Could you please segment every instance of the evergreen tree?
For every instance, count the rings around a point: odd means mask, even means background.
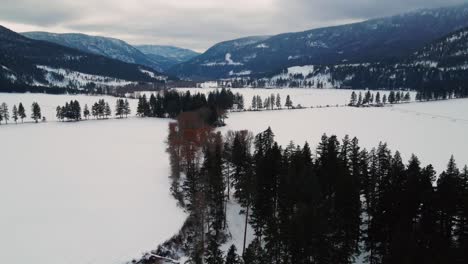
[[[384,94],[382,99],[382,103],[385,105],[387,102],[387,96],[388,95]]]
[[[111,109],[108,103],[106,101],[105,105],[104,112],[105,117],[107,118],[112,115]]]
[[[87,105],[88,104],[85,104],[83,112],[83,114],[85,118],[85,119],[89,119],[90,113],[90,111]]]
[[[258,94],[256,99],[257,101],[256,103],[257,109],[263,109],[263,106],[262,99]]]
[[[22,103],[19,103],[18,110],[18,114],[23,124],[24,117],[25,119],[26,117],[25,109]]]
[[[258,109],[257,108],[257,98],[255,95],[252,99],[251,108],[254,110]]]
[[[226,256],[226,260],[225,264],[241,264],[241,261],[239,257],[236,252],[237,250],[235,246],[233,245],[231,245]]]
[[[381,104],[381,99],[380,92],[377,92],[375,99],[375,103],[378,105]]]
[[[205,253],[205,263],[208,264],[224,264],[223,254],[221,250],[219,249],[220,245],[214,236],[210,236],[209,238],[208,245],[207,249]]]
[[[4,119],[6,124],[7,124],[10,116],[9,117],[9,112],[8,105],[6,103],[2,103],[0,107],[1,109],[1,114],[3,117],[3,121]]]
[[[56,116],[57,120],[62,121],[63,121],[64,116],[62,111],[62,107],[58,106],[57,105],[56,112]]]
[[[293,104],[291,100],[289,95],[287,95],[285,105],[289,110],[293,105]]]
[[[357,106],[361,106],[363,103],[362,93],[360,92],[359,91],[358,101],[357,102]]]
[[[124,110],[123,112],[126,118],[131,114],[131,109],[129,103],[130,102],[126,99],[125,98],[124,105]],[[158,110],[157,111],[158,105],[156,104],[155,112],[155,116],[157,116]]]
[[[16,124],[17,124],[17,120],[19,119],[18,110],[16,106],[17,105],[14,105],[12,111],[12,117]]]
[[[277,93],[276,98],[276,107],[279,109],[281,109],[282,106],[281,101],[280,95],[281,94]]]
[[[37,102],[33,102],[32,105],[32,111],[31,118],[37,123],[39,119],[41,119],[42,118],[41,109],[38,103]]]
[[[351,106],[355,106],[357,103],[357,96],[355,92],[356,91],[352,91],[351,97],[349,105]]]

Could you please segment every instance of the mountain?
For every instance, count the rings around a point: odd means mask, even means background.
[[[228,86],[239,87],[251,86],[256,87],[290,87],[325,88],[372,89],[412,89],[420,91],[427,97],[442,97],[451,94],[455,94],[459,97],[468,97],[468,27],[462,29],[449,34],[426,45],[409,55],[396,61],[390,60],[368,63],[293,66],[267,77],[258,78],[242,77],[231,78]]]
[[[200,80],[226,78],[238,76],[251,76],[256,77],[269,75],[291,66],[362,63],[371,63],[383,60],[397,60],[409,55],[425,45],[447,34],[468,26],[468,4],[434,9],[426,9],[390,17],[370,20],[358,23],[332,27],[320,28],[302,32],[282,34],[270,37],[256,37],[231,41],[218,44],[208,50],[203,54],[187,62],[174,66],[168,72],[183,78],[189,78]],[[234,45],[238,42],[242,45]]]
[[[60,34],[45,32],[26,32],[21,35],[32,39],[52,42],[64,46],[76,49],[81,51],[103,56],[129,63],[144,65],[158,71],[163,71],[162,63],[157,60],[148,57],[136,48],[121,40],[112,38],[96,36],[91,36],[83,34],[73,33]]]
[[[153,60],[159,63],[163,70],[166,70],[175,65],[192,59],[200,54],[194,51],[177,47],[172,46],[154,45],[136,45],[135,47],[147,56]]]
[[[39,86],[84,89],[122,85],[138,82],[164,82],[167,77],[145,66],[127,63],[102,56],[84,52],[49,42],[27,38],[0,25],[0,90],[7,90],[12,86],[30,87]]]

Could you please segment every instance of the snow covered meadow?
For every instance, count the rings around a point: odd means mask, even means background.
[[[102,98],[110,103],[112,111],[116,98],[112,97],[30,94],[0,94],[0,102],[7,102],[11,110],[12,104],[24,103],[29,117],[31,102],[37,101],[47,119],[47,123],[0,126],[1,165],[0,182],[0,206],[2,213],[0,220],[0,259],[6,263],[23,263],[74,264],[91,263],[108,264],[123,263],[139,257],[142,253],[153,249],[178,231],[186,217],[170,194],[169,163],[165,148],[165,143],[169,120],[131,117],[127,119],[96,120],[74,123],[55,122],[55,107],[71,100],[78,100],[82,106],[91,104]],[[362,146],[368,148],[376,146],[381,141],[387,142],[393,151],[399,150],[406,161],[414,152],[424,164],[432,163],[437,171],[441,173],[452,153],[460,166],[468,163],[468,144],[465,138],[468,133],[468,98],[447,101],[405,104],[380,108],[353,108],[349,107],[304,109],[296,110],[231,113],[222,131],[247,129],[257,133],[271,126],[280,144],[285,145],[291,140],[302,145],[306,140],[315,147],[323,133],[359,137]],[[345,90],[267,89],[238,89],[246,98],[246,105],[250,105],[250,97],[257,94],[263,96],[278,92],[284,100],[289,93],[294,103],[306,106],[348,103],[351,91]],[[243,225],[243,216],[238,215],[238,205],[232,203],[228,210],[228,220],[233,239],[222,247],[225,251],[232,242],[241,249]],[[136,100],[130,100],[133,115],[136,110]]]
[[[423,164],[432,164],[439,173],[445,168],[450,156],[454,155],[460,166],[468,163],[468,143],[465,138],[468,133],[468,99],[458,99],[454,100],[396,105],[392,107],[374,108],[356,108],[350,107],[301,109],[289,111],[272,111],[241,113],[232,113],[227,121],[227,126],[221,129],[222,131],[247,129],[257,134],[270,126],[275,134],[278,142],[285,146],[292,140],[297,144],[303,145],[306,140],[312,146],[316,146],[324,133],[341,137],[348,135],[359,139],[362,147],[370,148],[375,147],[381,142],[387,142],[392,151],[399,150],[406,161],[413,153],[417,155]]]
[[[77,123],[55,123],[55,106],[73,98],[83,103],[96,101],[102,97],[29,94],[0,94],[0,101],[7,101],[11,107],[13,102],[22,101],[28,113],[30,102],[38,101],[48,119],[47,123],[0,126],[1,157],[0,190],[0,206],[2,213],[0,219],[0,259],[5,263],[46,263],[53,264],[68,263],[73,264],[94,263],[105,264],[122,263],[140,257],[142,253],[153,249],[176,233],[184,221],[186,216],[169,193],[170,184],[168,179],[169,167],[164,144],[169,120],[132,118],[121,120],[88,121]],[[115,98],[108,97],[107,101],[114,104]]]

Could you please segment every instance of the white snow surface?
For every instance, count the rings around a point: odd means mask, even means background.
[[[107,264],[124,263],[141,256],[143,252],[152,250],[178,232],[187,217],[170,194],[169,165],[164,143],[169,120],[131,118],[120,120],[115,119],[98,121],[93,120],[74,123],[49,122],[36,124],[0,125],[0,136],[2,168],[0,175],[0,206],[2,213],[0,220],[0,258],[2,263],[93,264]],[[52,119],[55,114],[55,105],[72,99],[95,101],[102,97],[40,95],[36,94],[0,94],[0,101],[9,101],[11,110],[13,102],[28,102],[35,98],[42,106],[44,113]],[[108,102],[114,103],[114,98]]]
[[[226,215],[226,219],[229,232],[232,238],[220,247],[224,254],[226,255],[231,245],[235,245],[237,250],[237,254],[242,255],[244,233],[245,223],[245,215],[240,213],[242,207],[236,202],[234,198],[231,198],[227,204]],[[246,248],[254,238],[254,232],[250,224],[247,225]]]
[[[306,141],[314,147],[318,144],[323,133],[330,135],[334,134],[341,138],[347,135],[359,138],[361,146],[369,149],[376,146],[381,142],[387,142],[393,152],[397,150],[401,152],[403,159],[407,161],[413,153],[417,155],[423,165],[432,164],[439,174],[445,169],[451,155],[454,155],[460,168],[468,163],[468,144],[465,138],[468,133],[468,99],[458,99],[454,100],[422,103],[401,104],[393,107],[373,108],[354,108],[350,107],[330,108],[321,108],[294,110],[249,112],[250,113],[231,113],[227,121],[227,126],[221,129],[223,133],[229,130],[242,130],[246,129],[256,133],[262,132],[270,126],[275,134],[278,142],[285,147],[292,139],[296,144],[303,145]]]
[[[169,192],[170,184],[168,179],[169,165],[164,143],[167,133],[168,120],[131,118],[123,120],[86,121],[78,123],[55,123],[55,107],[73,99],[89,106],[103,97],[113,106],[117,98],[112,97],[30,94],[0,94],[0,102],[7,102],[10,108],[21,101],[25,106],[29,117],[31,102],[38,101],[48,123],[0,126],[2,172],[0,176],[0,208],[4,209],[0,223],[0,259],[6,263],[45,263],[49,264],[122,263],[138,257],[144,252],[155,248],[178,231],[186,217]],[[376,147],[380,141],[388,142],[392,151],[399,150],[406,161],[413,152],[419,157],[423,165],[433,164],[438,173],[445,169],[450,155],[454,155],[460,168],[468,162],[468,146],[465,139],[468,132],[468,98],[445,101],[404,104],[381,108],[352,108],[348,107],[231,113],[222,131],[247,129],[257,134],[271,126],[279,144],[286,145],[292,140],[301,146],[306,141],[315,148],[323,133],[335,134],[341,138],[346,134],[358,137],[363,148]],[[233,89],[245,95],[245,103],[248,108],[253,95],[267,95],[280,93],[283,104],[288,93],[294,103],[306,106],[344,104],[349,101],[351,90],[309,89]],[[241,254],[245,216],[238,214],[240,207],[236,202],[229,202],[227,220],[233,238],[222,246],[224,253],[234,243]],[[191,88],[191,92],[208,92],[215,89],[199,89]],[[130,100],[134,115],[137,101]],[[249,227],[248,243],[253,238],[253,232]],[[188,89],[177,89],[184,92]]]

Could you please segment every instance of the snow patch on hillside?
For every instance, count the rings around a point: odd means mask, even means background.
[[[238,72],[230,71],[229,74],[231,76],[247,76],[251,74],[251,71],[249,70],[245,70],[243,71]]]
[[[140,69],[140,73],[141,72],[149,76],[154,79],[161,80],[167,80],[167,76],[163,76],[155,74],[154,72],[142,69]]]
[[[232,56],[230,53],[226,53],[225,57],[225,61],[223,62],[209,62],[201,65],[206,66],[210,66],[208,67],[217,66],[228,66],[226,65],[233,66],[240,66],[245,64],[238,62],[234,62],[236,61],[232,60]]]
[[[83,88],[90,84],[94,83],[99,86],[122,86],[134,83],[132,82],[120,79],[109,77],[104,76],[87,74],[79,72],[61,68],[53,68],[48,66],[40,65],[35,66],[45,72],[45,78],[48,82],[48,84],[59,87],[70,87]]]
[[[266,44],[264,43],[263,43],[260,44],[255,47],[258,48],[262,48],[265,49],[270,47]]]

